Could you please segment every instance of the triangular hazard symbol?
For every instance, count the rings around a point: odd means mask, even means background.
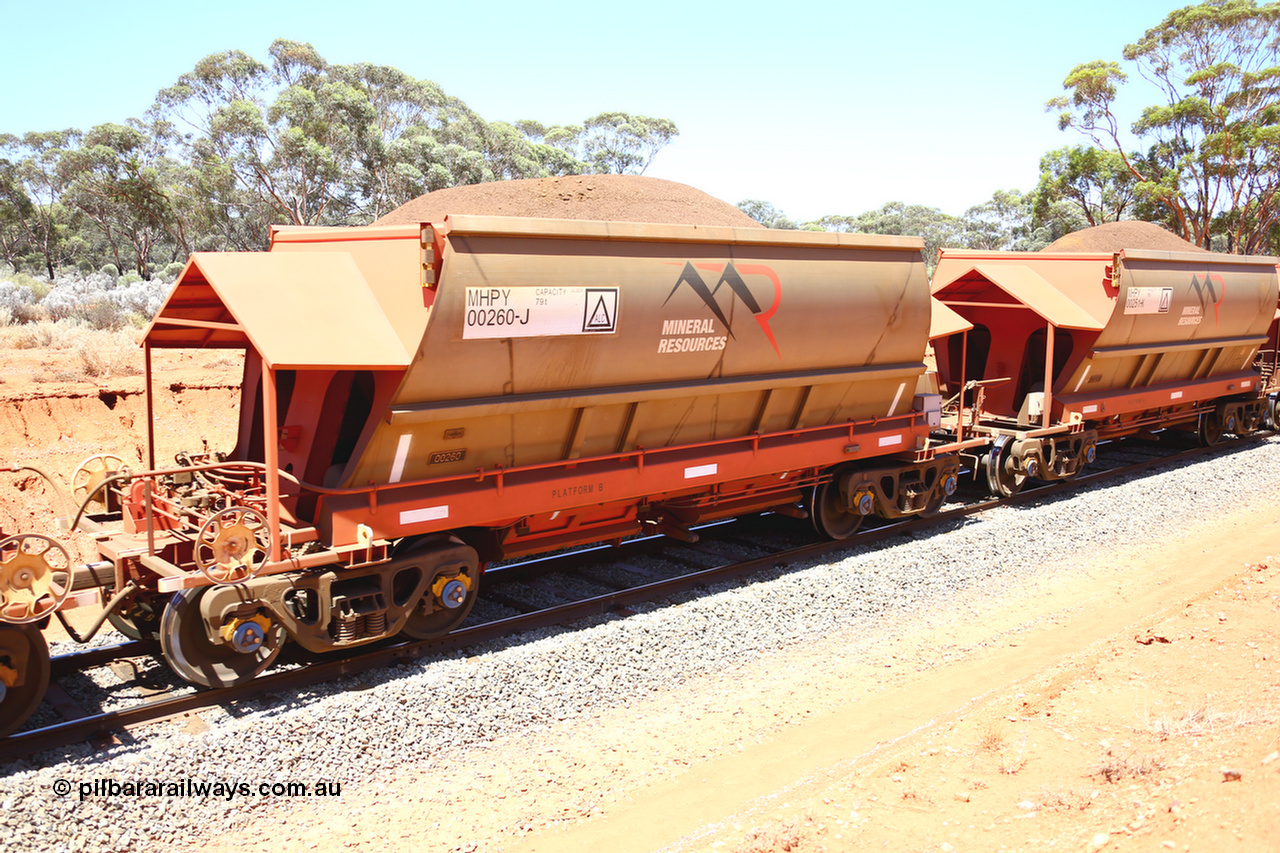
[[[603,295],[600,296],[588,322],[588,327],[593,328],[612,328],[612,323]]]

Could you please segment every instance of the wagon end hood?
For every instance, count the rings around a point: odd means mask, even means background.
[[[271,368],[397,369],[406,367],[411,359],[352,257],[344,253],[195,253],[147,330],[145,340],[151,346],[173,348],[254,348]]]

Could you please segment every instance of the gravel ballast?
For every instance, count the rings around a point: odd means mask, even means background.
[[[1280,437],[1225,448],[1207,459],[1100,484],[1063,496],[1003,507],[924,533],[746,579],[673,604],[652,604],[633,617],[593,621],[585,627],[523,635],[461,654],[389,670],[204,715],[211,729],[173,723],[142,730],[137,741],[101,754],[82,753],[56,761],[47,755],[0,767],[0,833],[6,851],[160,851],[198,836],[227,832],[286,802],[280,796],[258,795],[258,784],[282,782],[340,782],[345,790],[394,783],[396,770],[465,765],[468,752],[523,731],[536,731],[677,687],[684,682],[812,639],[841,635],[846,655],[857,657],[892,642],[896,615],[907,613],[927,621],[963,619],[975,595],[995,597],[1050,574],[1082,570],[1087,557],[1146,541],[1176,541],[1185,534],[1185,518],[1204,518],[1274,496],[1280,481]],[[231,795],[80,795],[81,785],[95,782],[224,783]],[[59,782],[69,783],[70,793],[58,795]]]

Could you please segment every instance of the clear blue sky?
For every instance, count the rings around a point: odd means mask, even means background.
[[[309,42],[330,62],[374,61],[436,82],[488,120],[535,119],[548,124],[578,123],[599,111],[615,110],[673,119],[681,132],[646,174],[687,183],[732,203],[752,198],[770,201],[797,220],[863,212],[894,200],[934,206],[956,215],[999,189],[1031,189],[1043,152],[1082,140],[1060,130],[1043,107],[1075,64],[1095,59],[1121,60],[1121,49],[1184,3],[1149,0],[1073,0],[1059,3],[987,2],[740,2],[458,2],[239,0],[101,3],[78,0],[0,0],[0,134],[90,126],[143,114],[160,88],[170,85],[206,54],[238,48],[266,62],[268,45],[277,37]],[[1133,119],[1147,100],[1129,97]]]

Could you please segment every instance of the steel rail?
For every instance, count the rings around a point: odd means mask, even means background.
[[[419,641],[388,641],[290,670],[263,675],[242,684],[143,702],[132,707],[95,714],[0,738],[0,761],[6,761],[91,740],[110,740],[112,732],[129,729],[204,708],[243,701],[274,692],[297,690],[375,669],[411,662],[424,656],[461,650],[514,634],[571,622],[756,572],[873,543],[984,512],[992,508],[1043,499],[1098,482],[1231,449],[1244,450],[1240,442],[1210,447],[1196,447],[1022,490],[1012,497],[983,499],[924,518],[916,516],[864,530],[845,540],[816,542],[735,563],[711,567],[457,630],[442,638]],[[583,555],[617,548],[594,546],[588,549],[501,566],[495,572],[527,570],[528,564],[538,564],[549,573],[560,559],[570,564],[583,562]],[[131,650],[149,645],[146,641],[62,656],[54,660],[112,660],[111,651]],[[667,537],[655,536],[636,542],[667,541]],[[1264,438],[1275,432],[1251,434],[1248,439]]]
[[[51,678],[55,679],[127,658],[153,654],[161,648],[159,642],[152,640],[136,640],[123,643],[85,648],[51,658]]]

